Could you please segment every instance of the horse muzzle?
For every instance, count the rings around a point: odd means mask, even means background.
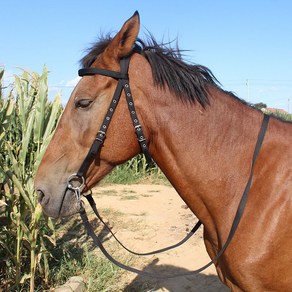
[[[75,214],[79,212],[81,208],[81,201],[76,196],[75,191],[70,189],[66,187],[60,196],[54,195],[54,196],[49,192],[44,190],[44,188],[37,188],[36,190],[38,198],[38,201],[41,205],[44,213],[48,216],[54,218],[67,217]]]

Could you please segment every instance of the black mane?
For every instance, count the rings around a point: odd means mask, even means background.
[[[158,44],[154,38],[151,35],[146,42],[145,42],[140,39],[137,40],[137,45],[141,48],[140,52],[148,61],[151,66],[155,84],[161,87],[167,87],[177,96],[183,100],[186,100],[194,103],[199,102],[204,108],[209,102],[207,85],[212,84],[210,85],[218,86],[218,81],[217,80],[209,69],[200,65],[189,64],[183,61],[182,52],[177,45],[175,48],[171,47],[170,43],[164,44]],[[109,43],[113,39],[109,36],[103,37],[88,50],[88,54],[79,61],[83,67],[90,67],[98,56],[103,53]]]

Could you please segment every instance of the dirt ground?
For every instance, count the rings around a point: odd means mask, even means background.
[[[145,252],[155,250],[179,242],[195,224],[197,220],[173,188],[167,186],[155,185],[140,185],[118,185],[99,187],[94,190],[94,196],[101,215],[109,224],[117,237],[128,247],[133,250],[139,252]],[[200,229],[190,240],[180,247],[159,255],[144,257],[131,257],[130,264],[145,271],[156,273],[174,274],[191,271],[201,267],[210,261],[205,249],[202,237],[202,229]],[[220,282],[213,265],[196,276],[185,276],[177,278],[165,280],[157,280],[138,276],[130,272],[126,272],[123,275],[121,291],[170,291],[179,292],[188,291],[201,292],[230,291]],[[113,244],[114,240],[108,235],[109,243]]]

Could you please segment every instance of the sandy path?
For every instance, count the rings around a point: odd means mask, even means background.
[[[94,190],[94,194],[98,208],[105,221],[108,221],[116,234],[126,246],[138,252],[145,252],[161,248],[176,243],[182,239],[186,234],[195,224],[197,220],[178,195],[173,188],[167,186],[153,185],[112,185],[114,186],[99,187]],[[174,250],[159,255],[132,259],[133,265],[147,271],[156,273],[163,272],[172,274],[189,271],[199,268],[205,264],[210,260],[205,250],[202,235],[202,228],[189,241],[182,246]],[[122,291],[173,291],[177,292],[184,291],[202,291],[206,292],[225,291],[230,291],[220,281],[216,274],[215,268],[211,266],[203,272],[196,276],[188,276],[165,280],[158,280],[141,277],[129,272],[125,273],[124,281]]]

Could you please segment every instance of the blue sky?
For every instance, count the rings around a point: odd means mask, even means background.
[[[180,48],[188,50],[186,60],[207,66],[222,84],[223,89],[234,92],[238,96],[250,102],[265,102],[268,106],[287,110],[290,99],[289,109],[292,113],[292,0],[208,0],[178,1],[171,0],[149,1],[129,1],[67,0],[28,1],[12,0],[0,2],[1,22],[0,66],[6,68],[5,83],[9,83],[13,74],[22,72],[16,67],[20,67],[41,73],[44,63],[50,72],[49,77],[50,95],[53,99],[57,92],[61,92],[63,103],[67,101],[75,83],[80,59],[84,54],[84,50],[103,33],[118,31],[122,25],[137,9],[140,13],[141,25],[140,38],[149,30],[158,40],[171,40],[178,38]]]

